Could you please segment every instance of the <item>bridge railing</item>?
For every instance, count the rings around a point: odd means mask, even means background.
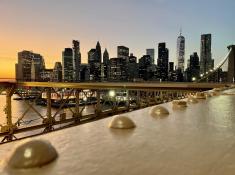
[[[63,83],[41,82],[0,82],[0,93],[5,94],[5,102],[4,107],[5,117],[2,116],[6,121],[0,125],[1,129],[0,136],[3,137],[2,142],[6,142],[21,138],[28,136],[49,132],[55,130],[96,120],[113,115],[130,111],[158,104],[177,99],[185,98],[188,95],[197,92],[225,86],[227,84],[189,83]],[[12,107],[12,100],[20,100],[24,105],[17,116],[13,116],[12,111],[17,110]],[[34,113],[34,117],[27,115],[32,115],[32,111]]]

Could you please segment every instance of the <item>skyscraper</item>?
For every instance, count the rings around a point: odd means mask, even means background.
[[[122,76],[122,80],[127,80],[128,65],[129,63],[129,48],[124,46],[118,46],[117,49],[117,57],[123,60],[120,61],[122,65],[121,70],[122,74],[121,78]]]
[[[101,46],[98,40],[96,47],[95,58],[95,62],[97,63],[101,63],[102,57],[101,50]]]
[[[167,81],[168,77],[168,72],[169,52],[167,48],[166,47],[166,43],[159,43],[158,48],[158,58],[157,62],[158,72],[158,78],[162,79],[163,81]]]
[[[106,48],[103,54],[103,63],[107,65],[109,64],[109,54],[107,50]]]
[[[91,49],[88,53],[88,61],[90,69],[90,80],[95,81],[100,81],[101,77],[101,59],[102,61],[101,47],[99,42],[97,42],[96,49]]]
[[[62,68],[63,66],[62,73],[63,81],[66,82],[72,82],[73,80],[74,71],[73,70],[73,62],[74,64],[73,55],[73,49],[71,48],[65,48],[65,49],[62,53]]]
[[[74,60],[73,64],[74,74],[74,78],[73,78],[76,82],[80,81],[80,72],[81,60],[80,45],[79,41],[75,40],[73,40],[73,54]]]
[[[200,69],[199,58],[197,52],[194,52],[191,56],[190,54],[190,58],[188,62],[188,67],[186,73],[186,77],[187,81],[196,81],[200,76],[199,77],[200,73]]]
[[[32,81],[30,80],[36,81],[40,81],[40,71],[45,68],[45,65],[43,57],[39,54],[34,53],[30,51],[25,51],[25,50],[23,51],[18,53],[18,62],[15,67],[16,71],[16,78],[17,80],[26,81]]]
[[[106,48],[103,54],[103,62],[101,68],[101,76],[103,80],[107,80],[108,79],[109,65],[109,54],[107,50]]]
[[[96,49],[91,49],[88,53],[88,63],[90,64],[95,62],[95,55]]]
[[[31,67],[31,81],[41,81],[40,73],[45,69],[45,65],[44,58],[39,54],[37,54],[33,53],[33,55]]]
[[[124,59],[120,58],[111,58],[110,61],[110,65],[109,80],[112,81],[121,81],[126,80],[126,73],[123,68],[124,66],[123,67],[124,63]]]
[[[149,55],[151,58],[151,64],[154,64],[155,56],[155,50],[153,49],[146,49],[146,55]]]
[[[124,46],[118,46],[117,49],[117,56],[118,58],[122,58],[127,62],[129,62],[129,48]]]
[[[139,59],[139,78],[143,79],[144,80],[150,80],[154,75],[155,74],[150,75],[149,73],[151,72],[147,70],[151,67],[151,63],[152,59],[150,55],[145,55],[143,56]]]
[[[177,69],[179,69],[183,72],[184,71],[185,57],[185,40],[184,35],[183,37],[180,31],[180,35],[177,39],[177,56],[176,54],[177,62]]]
[[[203,74],[207,73],[208,72],[212,69],[214,68],[214,60],[212,59],[211,46],[211,34],[205,34],[201,35],[201,40],[200,61],[200,73]]]
[[[61,82],[62,80],[62,66],[61,62],[56,62],[53,69],[53,77],[52,81],[55,82]]]
[[[128,71],[127,72],[127,77],[128,81],[134,81],[134,80],[139,78],[139,67],[137,62],[137,58],[131,53],[129,58],[129,62],[127,66]]]

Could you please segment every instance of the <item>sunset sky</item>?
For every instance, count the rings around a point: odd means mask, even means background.
[[[186,60],[193,51],[200,52],[200,35],[206,33],[212,33],[212,54],[217,64],[227,52],[227,46],[231,44],[235,44],[235,1],[233,0],[0,0],[0,78],[11,78],[15,76],[15,64],[17,60],[17,52],[24,50],[31,50],[44,56],[47,68],[52,68],[55,61],[61,61],[62,50],[66,47],[71,47],[73,38],[81,42],[82,62],[87,62],[87,52],[94,47],[99,39],[103,50],[107,48],[111,57],[116,57],[116,46],[123,45],[129,47],[131,52],[139,58],[145,53],[146,48],[157,48],[158,42],[166,42],[170,52],[170,60],[174,61],[176,53],[176,41],[181,26],[186,40]]]

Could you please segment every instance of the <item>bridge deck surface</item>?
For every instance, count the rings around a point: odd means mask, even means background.
[[[93,174],[100,175],[111,174],[109,175],[124,174],[132,175],[141,174],[181,175],[185,174],[190,175],[222,175],[235,175],[235,109],[234,105],[235,101],[235,96],[220,95],[203,100],[196,104],[191,104],[184,110],[172,110],[172,103],[162,104],[170,110],[170,116],[160,119],[151,117],[149,112],[152,107],[124,114],[133,119],[137,126],[134,130],[119,130],[109,129],[107,126],[111,119],[109,118],[67,129],[35,137],[32,139],[40,139],[49,140],[57,150],[59,154],[57,161],[44,167],[37,169],[22,171],[6,171],[4,168],[5,164],[5,160],[11,150],[22,141],[19,141],[1,145],[0,154],[2,161],[0,165],[0,174],[32,174],[49,175],[54,174],[58,175],[67,174],[84,174],[88,175]],[[235,92],[234,89],[229,91]]]

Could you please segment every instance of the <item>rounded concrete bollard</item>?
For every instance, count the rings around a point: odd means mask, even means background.
[[[157,106],[153,108],[152,108],[150,112],[150,114],[152,117],[156,117],[169,115],[169,112],[165,107],[161,106]]]
[[[57,151],[55,149],[49,142],[41,140],[32,140],[21,145],[15,149],[8,162],[8,166],[12,168],[18,169],[22,169],[31,168],[41,167],[48,164],[53,161],[58,157]]]
[[[188,102],[191,103],[196,104],[194,103],[198,103],[198,100],[191,96],[188,97]]]
[[[195,96],[196,99],[206,99],[206,96],[204,92],[197,92]]]
[[[174,109],[181,108],[186,108],[187,106],[187,102],[182,100],[175,100],[172,102],[173,106]]]
[[[119,116],[114,116],[114,117],[109,124],[109,128],[118,129],[131,129],[136,127],[135,123],[129,118],[125,116],[121,116],[117,115]]]

